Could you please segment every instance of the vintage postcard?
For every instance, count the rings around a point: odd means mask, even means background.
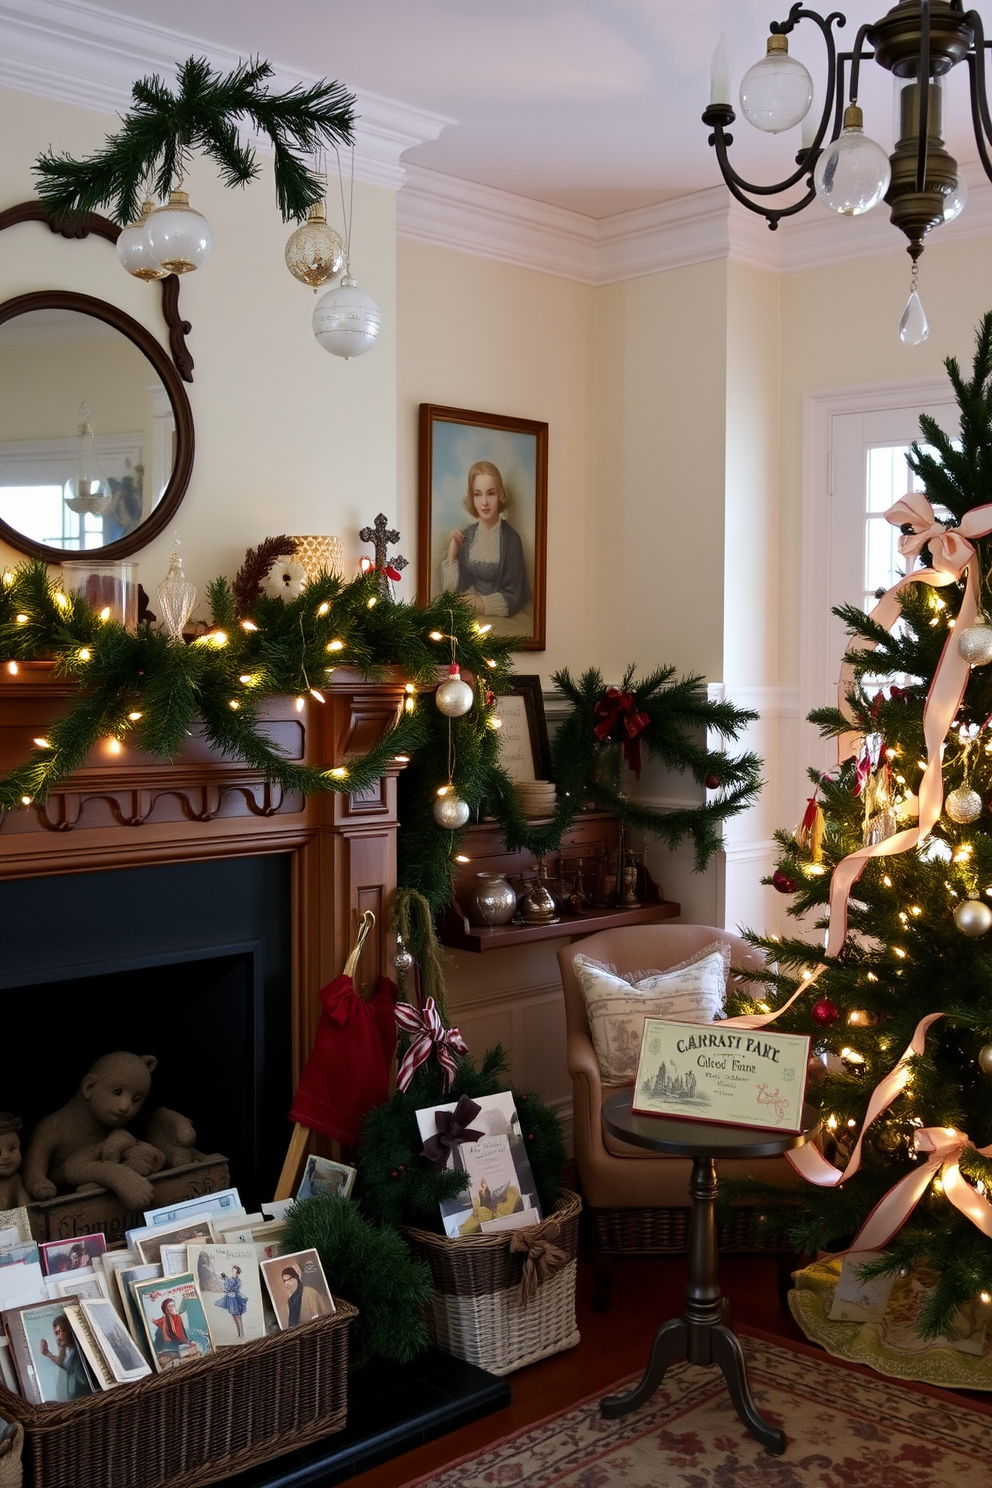
[[[93,1267],[108,1249],[105,1234],[95,1233],[75,1238],[70,1241],[50,1241],[40,1243],[41,1262],[46,1275],[51,1276]]]
[[[10,1230],[17,1232],[11,1243],[32,1241],[33,1237],[27,1207],[18,1207],[11,1209],[0,1209],[0,1235]]]
[[[5,1334],[0,1334],[0,1385],[13,1394],[20,1394],[20,1389],[11,1354],[9,1340]]]
[[[135,1282],[132,1288],[157,1369],[162,1372],[213,1352],[204,1309],[191,1271],[181,1276]]]
[[[25,1260],[0,1268],[0,1311],[16,1306],[45,1300],[48,1295],[40,1262]]]
[[[810,1038],[762,1030],[678,1022],[650,1017],[645,1019],[631,1109],[638,1113],[674,1116],[709,1122],[792,1132],[800,1131]]]
[[[163,1278],[184,1273],[190,1268],[187,1254],[189,1246],[185,1241],[177,1244],[163,1244],[160,1253],[160,1261]]]
[[[89,1271],[52,1278],[51,1283],[57,1296],[67,1297],[71,1296],[88,1298],[92,1300],[109,1299],[109,1295],[105,1287],[103,1273],[98,1275],[92,1267]]]
[[[216,1237],[209,1216],[202,1215],[171,1226],[164,1226],[137,1233],[134,1247],[144,1263],[160,1263],[162,1246],[168,1244],[172,1245],[182,1243],[215,1241]]]
[[[286,1224],[282,1221],[269,1221],[253,1224],[243,1229],[222,1230],[222,1243],[233,1245],[253,1245],[257,1265],[278,1255],[286,1230]]]
[[[140,1348],[144,1351],[147,1347],[147,1336],[141,1313],[134,1296],[133,1283],[140,1281],[146,1281],[161,1278],[162,1269],[160,1264],[152,1263],[147,1265],[141,1264],[123,1269],[115,1274],[115,1280],[121,1304],[120,1312],[126,1325]]]
[[[879,1252],[864,1252],[844,1255],[840,1275],[828,1315],[833,1320],[856,1322],[880,1322],[884,1316],[894,1281],[893,1275],[864,1279],[859,1272],[866,1262],[878,1260]]]
[[[308,1155],[302,1179],[296,1194],[297,1201],[314,1196],[331,1196],[350,1197],[357,1174],[357,1169],[319,1156]]]
[[[23,1242],[18,1241],[0,1250],[0,1267],[30,1262],[36,1262],[40,1264],[40,1254],[38,1243],[34,1241]]]
[[[261,1264],[261,1269],[281,1331],[335,1312],[335,1306],[316,1250],[310,1249],[273,1258]]]
[[[14,1362],[24,1398],[36,1404],[64,1402],[92,1393],[80,1358],[77,1343],[67,1313],[72,1304],[50,1300],[6,1310],[6,1324]]]
[[[150,1374],[151,1367],[122,1323],[112,1304],[106,1298],[98,1300],[79,1299],[77,1305],[90,1329],[91,1333],[113,1376],[116,1383],[126,1383]]]
[[[204,1308],[211,1339],[216,1348],[235,1345],[265,1336],[262,1281],[254,1244],[189,1245],[189,1269],[194,1275]]]
[[[539,1223],[543,1216],[516,1109],[510,1091],[476,1098],[472,1103],[480,1109],[471,1119],[470,1129],[482,1133],[479,1140],[458,1143],[446,1166],[460,1168],[467,1176],[463,1191],[440,1205],[445,1233],[453,1238],[479,1233],[484,1222],[489,1229],[513,1228]],[[416,1112],[421,1138],[426,1141],[437,1133],[437,1113],[454,1111],[456,1102],[441,1105]],[[529,1218],[522,1222],[517,1216],[525,1211]]]
[[[144,1212],[145,1225],[154,1227],[165,1226],[174,1226],[194,1216],[202,1214],[234,1215],[244,1212],[238,1190],[233,1188],[184,1200]]]

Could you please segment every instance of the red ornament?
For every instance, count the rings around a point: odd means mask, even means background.
[[[817,1001],[811,1009],[811,1015],[814,1023],[825,1028],[835,1023],[840,1018],[840,1010],[834,1002],[826,997]]]
[[[773,874],[771,879],[772,885],[778,892],[785,894],[790,894],[795,892],[797,887],[796,881],[782,869],[776,869]]]
[[[705,777],[704,784],[707,789],[717,789],[721,783],[720,777],[714,773],[710,773]]]

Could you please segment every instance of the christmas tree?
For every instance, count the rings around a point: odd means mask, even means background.
[[[945,362],[960,408],[960,437],[953,441],[926,415],[907,461],[924,490],[909,493],[885,515],[899,530],[904,574],[868,614],[852,606],[837,610],[850,634],[838,704],[809,715],[824,736],[838,739],[840,764],[824,776],[812,769],[810,806],[795,833],[778,832],[779,859],[770,883],[791,897],[790,914],[804,921],[805,936],[747,937],[767,955],[773,974],[727,1008],[730,1015],[774,1015],[774,1029],[811,1035],[809,1101],[821,1112],[820,1156],[812,1150],[807,1182],[771,1217],[799,1251],[881,1250],[864,1274],[893,1274],[908,1267],[937,1277],[918,1324],[927,1337],[944,1330],[958,1306],[992,1291],[992,876],[992,620],[992,481],[992,320],[989,313],[978,327],[972,377],[966,381],[954,359]],[[747,1191],[771,1204],[768,1186],[753,1182]]]

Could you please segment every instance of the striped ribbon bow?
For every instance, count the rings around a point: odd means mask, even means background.
[[[403,1092],[409,1087],[415,1071],[427,1058],[433,1049],[436,1053],[444,1075],[444,1092],[448,1090],[457,1068],[456,1054],[468,1054],[468,1049],[457,1028],[445,1028],[433,998],[428,996],[422,1011],[406,1003],[398,1003],[395,1010],[396,1021],[399,1028],[411,1036],[411,1043],[403,1057],[397,1076],[397,1086]]]

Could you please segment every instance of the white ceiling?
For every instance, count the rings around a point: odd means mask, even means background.
[[[0,42],[10,26],[61,52],[79,79],[114,62],[118,84],[203,51],[218,65],[258,54],[276,66],[279,86],[323,76],[340,80],[379,112],[391,102],[423,114],[425,126],[402,156],[404,163],[601,219],[719,184],[719,173],[700,116],[709,95],[709,56],[724,29],[735,58],[735,91],[744,70],[763,53],[768,21],[785,18],[788,0],[700,0],[250,0],[105,0],[101,7],[72,0],[0,0]],[[799,131],[772,140],[742,124],[734,157],[738,167],[767,181],[792,169]],[[891,81],[869,64],[862,92],[867,132],[891,147]],[[948,144],[964,160],[971,160],[964,68],[960,67],[947,123]],[[791,47],[821,77],[822,47],[817,29],[805,21]],[[840,43],[851,45],[857,25],[880,15],[885,6],[852,0]],[[71,142],[52,141],[56,149],[70,148]]]

